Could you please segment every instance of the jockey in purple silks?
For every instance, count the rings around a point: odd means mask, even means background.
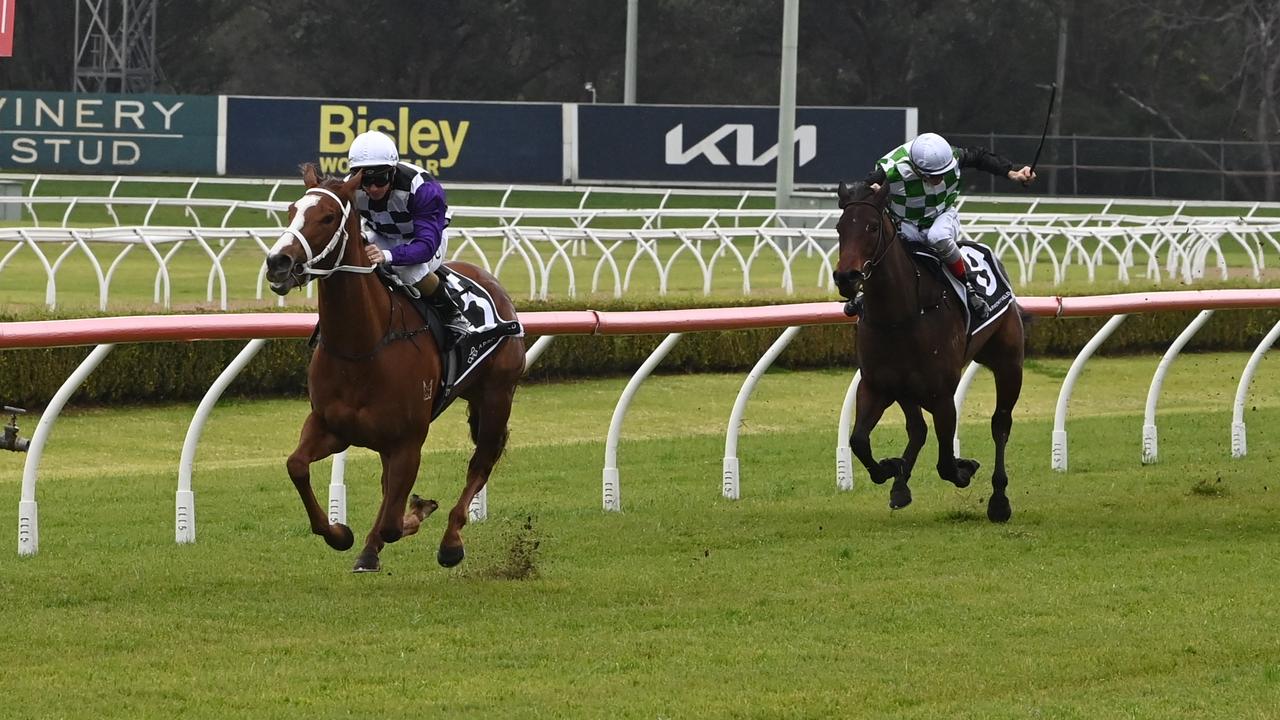
[[[373,264],[385,264],[406,284],[416,288],[424,300],[438,310],[450,334],[458,336],[468,332],[469,324],[437,272],[447,252],[445,230],[451,220],[444,189],[434,177],[421,167],[401,161],[393,140],[382,132],[370,131],[357,135],[347,153],[351,173],[363,171],[360,190],[356,194],[356,206],[361,216],[366,254]]]

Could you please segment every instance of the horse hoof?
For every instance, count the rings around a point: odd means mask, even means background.
[[[362,553],[357,559],[352,571],[354,573],[369,573],[380,572],[381,568],[380,559],[377,555]]]
[[[350,549],[354,543],[354,536],[351,530],[344,524],[336,523],[330,525],[329,533],[325,534],[324,538],[327,544],[333,549],[339,551],[345,551]]]
[[[987,514],[989,521],[996,523],[1003,523],[1008,521],[1011,517],[1011,506],[1007,496],[991,497],[988,503]]]
[[[442,546],[438,549],[437,560],[440,566],[447,568],[451,568],[456,566],[462,562],[465,554],[463,546],[451,547]]]
[[[890,493],[889,504],[890,510],[896,510],[904,508],[911,504],[912,500],[912,494],[908,486],[896,483]]]
[[[439,506],[436,500],[422,498],[416,494],[412,494],[410,499],[409,506],[411,514],[418,514],[424,519],[438,509]]]

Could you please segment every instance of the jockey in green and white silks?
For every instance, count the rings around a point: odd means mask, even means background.
[[[904,143],[877,161],[877,165],[884,173],[890,188],[888,199],[890,212],[897,218],[910,224],[912,228],[927,231],[940,216],[953,209],[958,199],[960,174],[958,165],[948,146],[947,150],[950,157],[950,169],[941,173],[941,182],[936,184],[927,183],[910,159],[910,150],[912,143]],[[938,253],[942,257],[950,253]]]
[[[966,268],[956,240],[961,236],[957,207],[961,168],[974,168],[1024,183],[1033,180],[1035,175],[1028,165],[1014,171],[1012,162],[981,147],[954,148],[942,137],[933,133],[926,133],[892,150],[879,159],[865,180],[874,190],[887,183],[889,188],[888,209],[900,225],[902,234],[908,241],[926,246],[966,287],[970,309],[982,318],[990,312],[982,293],[975,288]]]

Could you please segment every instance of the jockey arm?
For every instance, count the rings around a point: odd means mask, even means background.
[[[1034,179],[1035,175],[1027,165],[1015,170],[1011,161],[984,148],[978,147],[956,147],[959,168],[973,168],[999,176],[1004,176],[1016,182],[1027,182]],[[869,187],[876,189],[886,181],[885,169],[878,164],[865,176],[865,181]]]
[[[409,212],[412,217],[414,231],[412,239],[389,250],[383,250],[381,261],[397,266],[422,264],[431,260],[440,246],[444,231],[449,223],[447,202],[444,189],[436,182],[424,182],[409,199]]]
[[[979,147],[958,148],[957,157],[961,168],[972,167],[999,176],[1004,176],[1014,181],[1023,182],[1034,179],[1034,175],[1029,166],[1023,166],[1015,170],[1014,165],[1011,161],[985,148]]]

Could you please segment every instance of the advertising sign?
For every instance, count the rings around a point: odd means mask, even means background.
[[[227,154],[225,171],[231,175],[282,176],[294,174],[302,162],[317,162],[325,173],[346,173],[346,152],[355,136],[367,130],[379,130],[394,138],[403,161],[419,165],[443,180],[483,182],[561,182],[563,178],[562,105],[554,104],[226,97]]]
[[[0,0],[0,57],[11,57],[13,53],[14,25],[15,17],[15,0]]]
[[[212,174],[216,169],[217,143],[216,98],[192,96],[98,94],[0,91],[0,168],[13,171],[48,172],[137,173],[160,172]]]
[[[578,105],[576,182],[710,183],[719,184],[774,184],[776,176],[778,109],[770,107],[590,105]],[[795,184],[828,184],[864,176],[880,156],[915,135],[916,108],[801,107],[796,109],[795,156]]]

